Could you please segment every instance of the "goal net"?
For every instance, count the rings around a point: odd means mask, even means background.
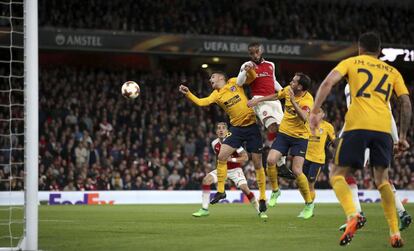
[[[38,250],[38,201],[37,197],[38,157],[38,57],[37,0],[0,0],[0,250]]]

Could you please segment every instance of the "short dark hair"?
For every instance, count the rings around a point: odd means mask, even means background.
[[[225,72],[221,71],[215,71],[211,73],[214,74],[219,74],[223,76],[225,80],[226,82],[228,78],[227,79],[227,74]]]
[[[222,124],[223,125],[227,128],[225,129],[228,129],[228,126],[226,122],[217,122],[215,126],[217,131],[218,126]]]
[[[359,40],[359,46],[368,52],[374,53],[378,53],[380,51],[381,43],[380,38],[378,34],[374,32],[368,32],[360,35]]]
[[[256,47],[260,47],[263,45],[261,43],[257,42],[253,42],[249,44],[248,47],[249,48]]]
[[[304,91],[306,91],[310,88],[311,84],[311,80],[310,77],[305,74],[301,72],[297,72],[296,74],[295,72],[295,76],[299,76],[300,78],[298,82],[302,87],[303,92]]]

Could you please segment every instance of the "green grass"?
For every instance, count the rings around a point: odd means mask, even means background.
[[[269,250],[315,250],[320,251],[345,250],[337,244],[341,233],[337,229],[344,221],[344,216],[339,204],[318,204],[315,209],[315,216],[309,220],[295,218],[303,206],[298,204],[283,204],[268,210],[269,218],[267,222],[261,221],[254,212],[250,205],[242,204],[223,204],[210,207],[210,216],[203,218],[192,218],[191,213],[199,209],[199,205],[149,205],[117,206],[40,206],[39,237],[39,247],[43,250],[54,250],[58,251],[73,250],[158,250],[166,251],[183,250],[256,250],[260,251]],[[363,207],[368,219],[366,227],[358,232],[350,246],[346,247],[347,250],[391,250],[388,240],[388,230],[380,204],[364,204]],[[406,242],[405,250],[414,250],[414,225],[402,234]],[[414,204],[408,204],[407,210],[414,213]],[[0,219],[4,220],[6,216],[4,212],[0,212]]]

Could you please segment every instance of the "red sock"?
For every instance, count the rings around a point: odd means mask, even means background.
[[[274,140],[276,137],[276,133],[268,132],[267,135],[267,139],[270,141]]]
[[[247,196],[248,200],[250,201],[254,198],[256,197],[254,195],[251,191]]]
[[[210,191],[211,189],[210,185],[202,185],[202,190],[205,191]]]
[[[347,176],[346,179],[347,184],[350,185],[356,185],[356,181],[354,177],[352,176]]]

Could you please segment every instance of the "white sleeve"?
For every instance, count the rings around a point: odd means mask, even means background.
[[[239,86],[243,86],[246,81],[247,77],[247,72],[245,70],[241,70],[238,75],[237,78],[237,85]]]
[[[219,139],[217,138],[211,142],[211,146],[213,150],[214,153],[215,150],[215,146],[219,141]]]
[[[396,144],[399,140],[398,131],[396,123],[391,111],[390,110],[391,114],[391,134],[394,144]]]
[[[238,147],[240,148],[236,149],[236,152],[239,154],[244,151],[245,151],[243,147]]]
[[[240,71],[237,77],[237,85],[242,86],[246,81],[247,77],[247,73],[244,69],[245,66],[251,62],[245,62],[241,67]]]
[[[276,91],[281,91],[279,90],[283,89],[279,82],[276,79],[275,74],[275,70],[276,72],[275,66],[273,62],[269,62],[272,64],[273,68],[273,72],[274,86]]]
[[[349,85],[348,83],[345,87],[344,92],[346,99],[347,107],[348,109],[351,101],[351,97],[350,92]]]

